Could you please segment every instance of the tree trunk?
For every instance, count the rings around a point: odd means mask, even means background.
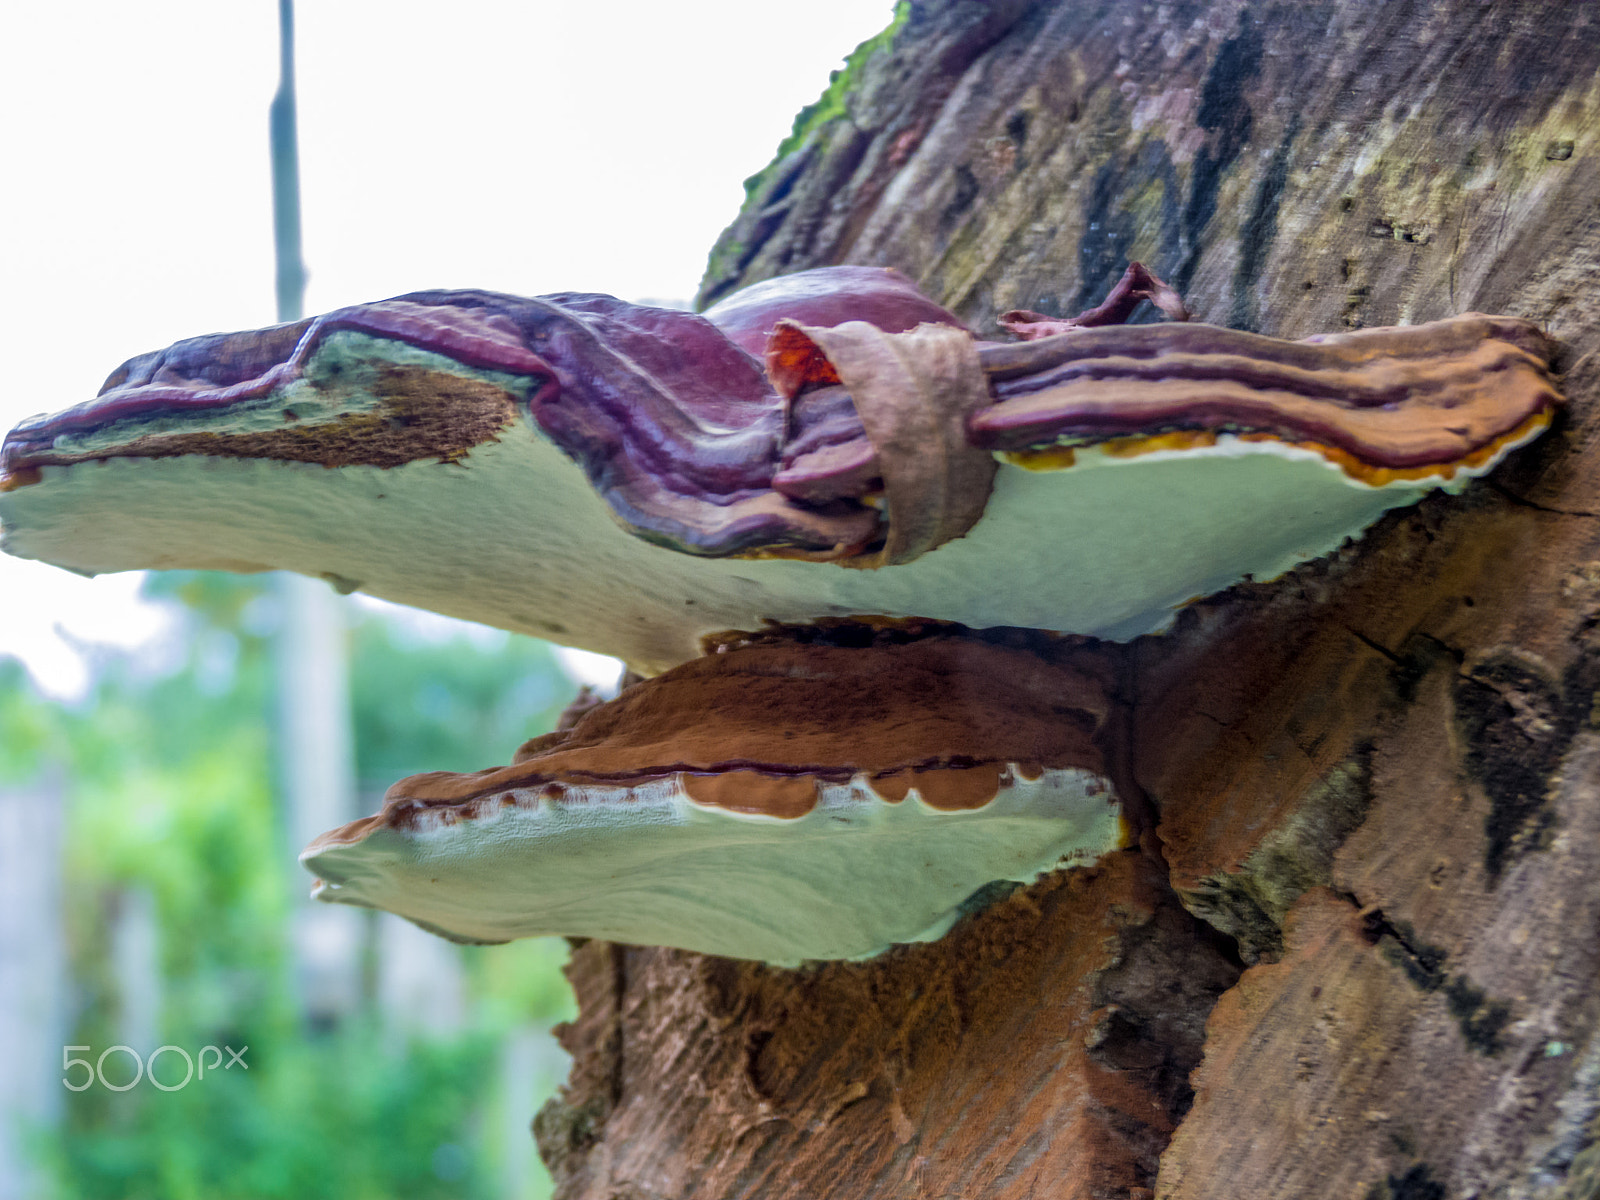
[[[847,82],[847,115],[820,125],[763,176],[711,259],[703,299],[773,274],[839,261],[897,266],[982,331],[1008,307],[1067,314],[1096,302],[1132,258],[1176,284],[1200,319],[1290,337],[1481,311],[1531,317],[1560,339],[1570,411],[1559,427],[1486,480],[1387,517],[1359,543],[1286,576],[1192,604],[1170,634],[1088,651],[1113,658],[1124,682],[1125,786],[1156,807],[1159,841],[1020,890],[932,944],[794,973],[667,950],[584,944],[570,967],[582,1014],[562,1035],[576,1062],[566,1091],[536,1122],[561,1197],[1359,1197],[1600,1197],[1600,452],[1594,416],[1600,360],[1600,11],[1556,0],[1370,0],[1306,3],[927,0]]]

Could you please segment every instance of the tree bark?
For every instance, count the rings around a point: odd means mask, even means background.
[[[766,171],[711,259],[703,300],[771,275],[838,261],[896,266],[984,333],[1011,307],[1065,315],[1096,302],[1132,258],[1176,284],[1199,319],[1290,337],[1481,311],[1534,318],[1560,341],[1570,412],[1555,430],[1482,482],[1387,517],[1361,541],[1289,575],[1192,604],[1170,634],[1085,651],[1111,658],[1123,681],[1124,787],[1153,803],[1160,823],[1144,847],[1015,892],[933,944],[795,973],[670,951],[587,943],[572,958],[581,1016],[561,1036],[576,1060],[571,1081],[535,1124],[561,1197],[1388,1197],[1600,1197],[1600,438],[1593,413],[1600,381],[1600,11],[1555,0],[1117,3],[927,0],[850,80],[847,110]]]

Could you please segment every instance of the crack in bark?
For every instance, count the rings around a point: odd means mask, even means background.
[[[1370,649],[1386,658],[1397,667],[1405,666],[1405,659],[1399,654],[1385,647],[1378,642],[1350,626],[1346,625],[1346,629],[1351,635]]]
[[[1508,1044],[1502,1034],[1512,1020],[1513,1010],[1510,1001],[1493,998],[1463,973],[1446,970],[1447,951],[1420,938],[1408,922],[1387,917],[1379,905],[1374,904],[1359,909],[1364,934],[1371,944],[1403,971],[1414,986],[1426,993],[1442,992],[1449,1011],[1469,1048],[1486,1057],[1496,1057]]]
[[[1600,518],[1600,514],[1586,510],[1566,509],[1544,505],[1517,494],[1501,483],[1493,479],[1486,480],[1488,488],[1515,505],[1548,514],[1591,519]]]

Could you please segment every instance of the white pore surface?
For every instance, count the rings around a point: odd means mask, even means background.
[[[696,805],[673,776],[634,787],[569,786],[560,802],[541,799],[537,789],[512,791],[514,805],[490,801],[482,816],[447,823],[435,812],[421,812],[415,830],[380,829],[354,845],[318,839],[300,859],[321,881],[314,894],[321,900],[383,908],[456,939],[492,942],[548,934],[593,937],[634,944],[661,945],[786,965],[808,960],[870,957],[896,943],[934,940],[954,924],[963,901],[987,883],[1000,880],[1027,882],[1058,866],[1090,862],[1123,844],[1123,827],[1110,785],[1089,771],[1073,768],[1046,771],[1037,781],[1017,778],[983,809],[951,812],[929,808],[914,790],[899,804],[882,800],[864,779],[819,787],[819,804],[805,817],[786,819],[747,815]]]
[[[1125,638],[1164,628],[1176,607],[1250,576],[1264,580],[1333,549],[1392,507],[1412,503],[1441,478],[1373,487],[1354,481],[1310,450],[1223,436],[1214,447],[1119,458],[1082,448],[1072,469],[1036,472],[1002,462],[985,515],[967,535],[907,564],[870,571],[784,559],[703,559],[651,544],[623,530],[576,467],[525,418],[496,442],[479,446],[457,465],[425,460],[390,469],[194,456],[159,459],[117,458],[43,470],[42,481],[0,495],[0,548],[88,573],[144,568],[211,568],[240,571],[285,568],[358,586],[372,595],[622,658],[649,672],[695,657],[703,633],[834,616],[909,616]],[[294,395],[241,405],[231,420],[214,416],[196,424],[212,431],[270,427],[273,412],[300,401]],[[345,368],[344,381],[358,374],[372,339],[341,333],[328,338],[324,353]],[[444,371],[467,372],[441,357],[408,350],[405,356]],[[130,421],[94,440],[126,439],[145,431]],[[358,394],[341,411],[363,407]],[[515,392],[527,384],[501,376]]]

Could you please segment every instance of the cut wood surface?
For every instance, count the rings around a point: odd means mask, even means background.
[[[1121,680],[1122,786],[1159,812],[1158,838],[1090,869],[1050,877],[965,920],[948,938],[869,961],[790,972],[675,952],[586,943],[572,960],[581,1016],[562,1035],[576,1062],[567,1088],[536,1124],[561,1197],[868,1197],[1591,1198],[1600,1194],[1600,299],[1600,9],[1557,2],[1100,3],[928,0],[847,80],[846,115],[818,125],[754,182],[750,203],[713,252],[705,299],[771,275],[839,261],[898,267],[985,335],[1008,308],[1063,316],[1094,304],[1133,258],[1175,284],[1198,319],[1290,338],[1483,311],[1534,319],[1559,341],[1569,412],[1555,430],[1483,481],[1386,518],[1360,542],[1285,576],[1195,603],[1168,634],[1085,651],[1109,658]]]
[[[1151,862],[1136,851],[1114,854],[1098,869],[1059,873],[969,921],[940,944],[912,947],[872,964],[836,964],[798,973],[678,952],[588,943],[569,968],[583,1014],[562,1039],[577,1059],[567,1101],[544,1110],[534,1128],[566,1194],[662,1196],[948,1195],[1010,1197],[1127,1195],[1149,1185],[1187,1091],[1185,1076],[1198,1058],[1201,1013],[1238,974],[1216,940],[1176,904]]]

